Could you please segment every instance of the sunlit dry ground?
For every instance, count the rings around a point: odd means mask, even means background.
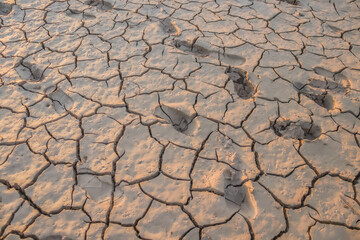
[[[360,221],[360,61],[360,0],[354,0],[148,0],[0,0],[0,239],[45,239],[49,240],[90,239],[213,239],[359,239]]]

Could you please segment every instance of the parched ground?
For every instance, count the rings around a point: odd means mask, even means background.
[[[12,240],[17,239],[71,240],[80,239],[186,239],[190,240],[281,239],[360,239],[360,0],[69,0],[0,0],[0,239]]]

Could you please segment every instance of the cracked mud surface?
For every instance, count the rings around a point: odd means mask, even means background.
[[[357,239],[360,231],[360,0],[149,0],[0,0],[0,239],[67,239],[213,239]]]

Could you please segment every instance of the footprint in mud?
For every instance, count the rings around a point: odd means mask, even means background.
[[[330,90],[338,92],[346,92],[351,86],[348,82],[344,81],[343,81],[347,86],[342,85],[341,83],[336,83],[338,82],[328,80],[326,81],[321,80],[317,79],[312,79],[310,83],[308,85],[314,88],[324,89],[326,90]]]
[[[44,73],[46,69],[47,68],[43,69],[38,68],[35,64],[32,64],[28,62],[22,62],[16,69],[17,73],[19,74],[22,79],[27,80],[33,82],[38,82],[42,81],[44,77]]]
[[[333,110],[335,105],[334,102],[333,97],[326,92],[325,92],[321,94],[313,94],[309,92],[304,91],[300,91],[303,95],[311,99],[320,106],[327,109],[328,110]]]
[[[316,74],[327,77],[332,78],[334,75],[334,73],[328,70],[321,67],[316,67],[313,69]]]
[[[232,80],[234,84],[234,88],[237,94],[240,98],[247,99],[251,98],[254,94],[255,93],[255,89],[253,85],[250,81],[248,77],[248,73],[245,71],[238,68],[232,67],[228,67],[225,72],[228,76],[230,80]]]
[[[73,239],[64,236],[58,235],[51,235],[47,236],[41,239],[44,240],[71,240]]]
[[[339,32],[339,33],[343,32],[343,30],[337,27],[327,24],[328,27],[334,32]]]
[[[178,49],[182,50],[182,51],[191,53],[197,56],[205,57],[210,55],[210,51],[203,47],[196,44],[192,44],[186,41],[182,40],[175,40],[174,42],[174,46]]]
[[[94,19],[97,17],[94,15],[90,14],[81,12],[81,11],[76,10],[72,9],[67,9],[69,10],[65,10],[67,11],[65,12],[67,16],[73,17],[81,15],[83,19]]]
[[[280,1],[288,3],[292,5],[298,5],[299,3],[299,1],[297,0],[280,0]]]
[[[71,109],[74,103],[72,98],[65,93],[65,92],[60,89],[58,89],[48,94],[49,98],[53,101],[53,106],[56,112],[58,113],[62,113]],[[48,89],[44,91],[46,92],[50,92],[50,90]]]
[[[101,202],[105,200],[109,197],[112,190],[112,186],[109,182],[105,181],[106,177],[97,176],[89,174],[81,174],[77,177],[78,181],[78,185],[83,189],[86,191],[90,198],[97,202]],[[110,177],[106,180],[110,181]]]
[[[7,3],[4,3],[0,2],[0,15],[5,16],[9,14],[12,10],[12,5]]]
[[[312,70],[317,74],[325,77],[325,80],[313,79],[310,80],[312,81],[308,84],[313,87],[318,88],[336,91],[339,92],[344,92],[348,91],[351,87],[351,81],[345,76],[341,73],[335,73],[321,67],[316,67]]]
[[[111,10],[113,7],[114,6],[110,3],[103,0],[88,0],[84,3],[87,5],[91,6],[95,6],[99,9],[104,10]]]
[[[174,108],[165,105],[161,105],[157,107],[156,108],[154,114],[156,116],[166,120],[170,123],[171,123],[174,128],[179,132],[183,133],[187,130],[189,125],[192,121],[194,117],[189,116],[183,112]]]
[[[335,105],[335,102],[332,96],[326,90],[334,89],[336,88],[340,89],[338,84],[334,82],[327,82],[319,80],[314,79],[308,84],[303,86],[302,87],[300,83],[296,83],[295,85],[299,92],[301,94],[312,100],[317,104],[322,107],[327,109],[328,110],[333,110]]]
[[[250,218],[254,218],[257,214],[257,207],[256,202],[252,194],[250,189],[252,188],[250,180],[240,186],[241,179],[240,174],[232,170],[226,170],[223,172],[224,180],[224,196],[227,201],[240,207],[240,213]]]
[[[97,17],[95,15],[84,13],[83,16],[84,19],[94,19]]]
[[[71,17],[82,14],[82,12],[75,9],[69,9],[65,11],[65,13],[66,15]]]
[[[181,34],[181,32],[178,26],[169,18],[166,18],[160,21],[160,26],[162,30],[166,33],[177,36]]]
[[[214,240],[209,236],[205,235],[201,237],[201,240]]]
[[[292,122],[289,120],[283,119],[279,118],[281,119],[278,119],[274,122],[272,122],[272,126],[274,131],[277,136],[280,136],[285,138],[289,138],[301,140],[303,139],[314,140],[318,138],[322,134],[322,130],[320,126],[317,125],[310,122],[301,121],[297,122]]]
[[[217,59],[224,65],[234,66],[241,65],[245,63],[246,59],[240,56],[232,54],[222,53],[221,53],[217,51],[211,51],[195,43],[191,43],[187,41],[181,40],[174,40],[173,44],[176,48],[181,50],[185,52],[191,53],[196,56],[203,57],[207,57],[209,56],[215,59]]]
[[[240,56],[232,54],[228,54],[224,53],[223,54],[219,54],[219,60],[224,66],[224,63],[228,65],[234,66],[235,65],[241,65],[245,63],[246,59]]]

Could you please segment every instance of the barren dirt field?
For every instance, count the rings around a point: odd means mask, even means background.
[[[360,0],[0,0],[0,240],[60,240],[97,239],[116,240],[141,239],[166,240],[264,240],[271,239],[294,240],[359,240],[360,234]]]

